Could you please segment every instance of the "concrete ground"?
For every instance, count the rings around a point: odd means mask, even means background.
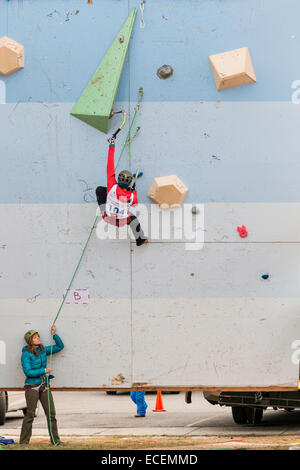
[[[299,436],[300,443],[300,410],[291,412],[269,410],[265,411],[262,423],[258,426],[242,425],[236,425],[233,421],[230,408],[210,405],[203,397],[202,392],[194,392],[192,396],[192,404],[186,404],[184,400],[184,393],[176,394],[163,394],[163,402],[166,412],[154,412],[156,397],[156,393],[146,393],[146,400],[149,405],[146,418],[135,418],[136,408],[128,394],[122,393],[112,396],[102,392],[54,392],[54,399],[56,407],[58,425],[61,437],[68,436],[85,436],[91,438],[116,435],[121,436],[196,436],[236,436]],[[0,435],[7,437],[18,438],[22,422],[22,412],[12,412],[7,414],[7,419],[5,425],[0,427]],[[44,413],[40,406],[33,428],[33,437],[44,437],[48,435]]]

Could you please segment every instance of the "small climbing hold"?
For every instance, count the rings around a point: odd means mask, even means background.
[[[237,231],[238,231],[241,238],[244,238],[248,236],[248,233],[246,228],[243,224],[241,227],[237,227]]]
[[[193,206],[192,209],[192,214],[195,215],[199,213],[199,209],[195,206]]]
[[[267,280],[269,278],[269,274],[264,274],[260,277],[262,277],[262,279]]]
[[[89,4],[93,4],[93,1],[92,0],[88,0],[87,4],[88,3]]]
[[[166,79],[173,75],[173,68],[169,65],[162,65],[157,71],[157,76],[161,79]]]
[[[143,172],[141,170],[138,174],[137,178],[139,178],[143,176]],[[133,173],[133,178],[137,177],[136,176],[136,173]]]
[[[122,43],[124,42],[124,36],[120,36],[119,38],[119,42]]]

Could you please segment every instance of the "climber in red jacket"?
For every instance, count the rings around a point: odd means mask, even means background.
[[[148,242],[144,235],[137,217],[130,213],[130,207],[138,205],[137,193],[135,189],[135,183],[131,189],[131,185],[133,178],[131,171],[123,170],[119,173],[117,182],[115,175],[114,157],[115,149],[115,136],[109,139],[109,146],[107,166],[107,187],[97,187],[96,191],[97,201],[101,209],[103,219],[108,223],[121,227],[125,225],[129,225],[135,237],[137,246],[140,246]]]

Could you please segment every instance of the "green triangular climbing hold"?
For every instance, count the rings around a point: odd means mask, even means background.
[[[101,131],[107,134],[109,127],[109,118],[114,105],[129,43],[136,15],[136,9],[134,8],[122,27],[93,76],[91,80],[72,109],[71,114],[81,120]]]

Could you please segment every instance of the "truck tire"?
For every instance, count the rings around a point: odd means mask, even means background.
[[[232,415],[233,419],[236,424],[246,424],[247,422],[247,418],[246,411],[244,407],[234,407],[233,405],[232,410]]]
[[[247,407],[232,407],[232,415],[234,420],[236,424],[246,424],[257,425],[261,423],[263,415],[263,409],[261,408]]]
[[[262,408],[258,408],[246,407],[245,410],[246,408],[247,423],[253,425],[257,425],[261,423],[263,416],[263,410]]]
[[[7,407],[6,404],[6,396],[4,391],[0,392],[0,425],[4,425],[5,424]]]

